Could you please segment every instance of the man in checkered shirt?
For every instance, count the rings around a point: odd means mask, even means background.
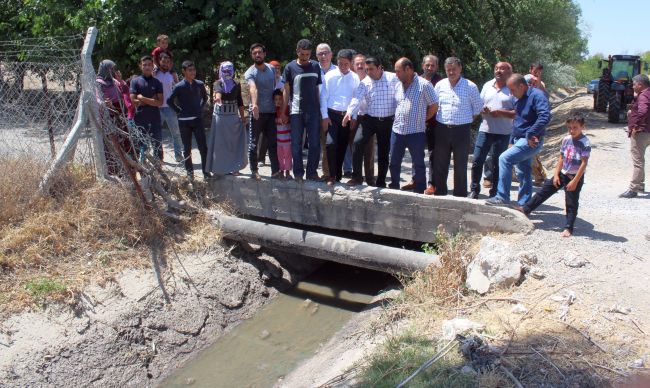
[[[406,148],[408,148],[415,173],[414,180],[415,186],[413,191],[417,193],[423,193],[426,186],[426,170],[424,159],[426,140],[426,121],[434,117],[438,107],[438,99],[434,88],[430,82],[414,73],[414,64],[407,58],[400,58],[395,64],[395,71],[400,82],[395,89],[396,110],[392,130],[390,156],[391,188],[400,189],[400,175],[402,162]]]
[[[470,133],[472,121],[481,113],[483,105],[478,88],[475,84],[462,76],[462,64],[459,58],[449,57],[444,61],[444,66],[447,77],[436,84],[435,88],[439,101],[439,106],[436,116],[437,123],[435,133],[434,168],[434,180],[433,187],[428,187],[424,194],[447,195],[448,191],[447,182],[451,153],[454,155],[454,182],[453,195],[459,197],[467,197],[467,167],[470,144]]]
[[[361,121],[362,137],[354,140],[353,153],[353,177],[346,183],[351,186],[359,185],[363,182],[362,175],[362,164],[366,145],[375,133],[377,137],[378,173],[375,187],[386,187],[386,176],[388,171],[391,131],[393,124],[396,106],[395,95],[395,89],[399,81],[395,73],[384,71],[381,62],[376,58],[370,57],[365,60],[366,71],[368,76],[361,81],[348,108],[341,125],[346,126],[348,122],[356,118],[362,101],[366,102],[366,109]]]

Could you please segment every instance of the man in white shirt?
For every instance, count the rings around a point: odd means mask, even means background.
[[[512,74],[512,66],[506,62],[498,62],[493,69],[495,78],[485,83],[481,91],[481,98],[483,102],[482,118],[483,118],[475,144],[471,171],[470,198],[477,199],[480,191],[480,182],[482,170],[487,156],[491,148],[494,161],[507,149],[512,129],[512,123],[514,115],[514,105],[510,91],[507,86],[507,80]],[[493,163],[491,167],[491,176],[499,177],[498,163]],[[497,191],[496,183],[490,189],[490,197],[495,196]]]
[[[183,147],[178,120],[175,112],[167,103],[167,99],[171,96],[173,87],[179,81],[176,73],[171,71],[172,63],[171,54],[167,51],[160,51],[157,60],[160,65],[154,72],[154,77],[162,83],[163,87],[163,103],[160,108],[160,113],[162,125],[166,125],[170,132],[172,138],[175,161],[180,163],[183,159]]]
[[[338,67],[332,63],[332,56],[333,56],[331,48],[328,43],[319,43],[316,48],[316,54],[321,73],[321,79],[324,80],[325,75],[330,71],[335,69]],[[320,141],[322,153],[322,163],[323,179],[328,180],[330,176],[329,164],[326,145],[326,132],[320,131]]]
[[[459,58],[449,57],[444,61],[444,66],[447,77],[436,84],[435,88],[439,101],[439,106],[436,118],[434,161],[434,182],[433,187],[428,187],[424,194],[447,195],[448,191],[447,184],[451,155],[453,151],[454,163],[454,183],[453,196],[464,197],[468,196],[467,183],[467,166],[470,143],[471,122],[481,113],[483,106],[479,91],[476,85],[462,76],[462,64]]]
[[[341,49],[337,55],[338,68],[328,71],[325,75],[320,94],[321,124],[322,131],[326,133],[326,149],[330,175],[327,181],[327,185],[333,185],[342,178],[342,169],[346,151],[348,147],[350,134],[348,125],[343,126],[342,122],[354,93],[359,85],[360,80],[356,73],[351,70],[354,51],[349,49]]]

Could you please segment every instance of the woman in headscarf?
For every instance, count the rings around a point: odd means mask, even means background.
[[[221,62],[219,69],[219,78],[214,85],[214,98],[215,102],[210,133],[207,140],[208,152],[206,166],[206,171],[219,175],[228,174],[239,175],[238,171],[246,167],[247,163],[248,138],[245,126],[244,108],[240,83],[234,80],[234,67],[232,62]]]
[[[106,137],[105,141],[110,141],[115,138],[120,148],[126,153],[134,157],[134,151],[128,133],[127,119],[128,103],[124,99],[122,91],[122,82],[121,78],[115,78],[118,71],[114,62],[110,60],[104,60],[100,62],[97,74],[96,81],[98,85],[99,102],[104,104],[108,111],[111,123],[115,125],[115,128],[104,128]],[[109,151],[110,148],[105,143],[105,153],[107,165],[107,171],[109,175],[117,175],[121,170],[120,166],[121,162],[118,156]]]

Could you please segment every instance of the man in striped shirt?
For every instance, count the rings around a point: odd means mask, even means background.
[[[381,62],[376,58],[370,57],[365,60],[367,76],[358,86],[342,121],[343,127],[352,120],[356,120],[361,102],[366,101],[366,110],[361,122],[362,132],[361,138],[354,141],[353,154],[353,177],[346,183],[351,186],[362,184],[362,164],[365,146],[375,133],[377,137],[378,149],[378,174],[375,187],[386,187],[386,177],[388,170],[391,132],[396,108],[395,93],[396,86],[399,81],[395,73],[384,71]]]
[[[448,195],[447,182],[451,153],[454,155],[454,184],[453,195],[459,197],[467,197],[467,167],[470,142],[471,122],[481,113],[483,105],[478,88],[473,82],[462,77],[462,64],[459,58],[449,57],[444,61],[444,66],[447,77],[436,84],[435,88],[439,101],[439,106],[436,117],[437,123],[435,133],[435,139],[433,187],[428,187],[425,194]]]
[[[415,173],[414,181],[415,185],[414,192],[423,193],[426,186],[426,169],[424,161],[426,138],[425,132],[426,128],[426,121],[434,117],[438,106],[437,96],[431,83],[414,72],[414,64],[406,57],[399,59],[395,65],[396,74],[400,82],[397,86],[395,94],[396,106],[395,118],[392,129],[390,160],[391,181],[390,188],[400,189],[400,177],[401,165],[406,148],[408,147]]]

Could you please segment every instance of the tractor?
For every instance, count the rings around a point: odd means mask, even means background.
[[[598,67],[602,69],[602,75],[599,80],[598,85],[594,93],[594,110],[598,112],[608,112],[608,121],[614,123],[619,123],[621,113],[625,113],[627,107],[633,100],[632,78],[640,73],[641,69],[641,60],[639,56],[629,55],[610,55],[607,60],[604,59],[598,62]],[[648,64],[644,63],[644,70],[648,72]],[[607,64],[603,69],[603,63]]]

